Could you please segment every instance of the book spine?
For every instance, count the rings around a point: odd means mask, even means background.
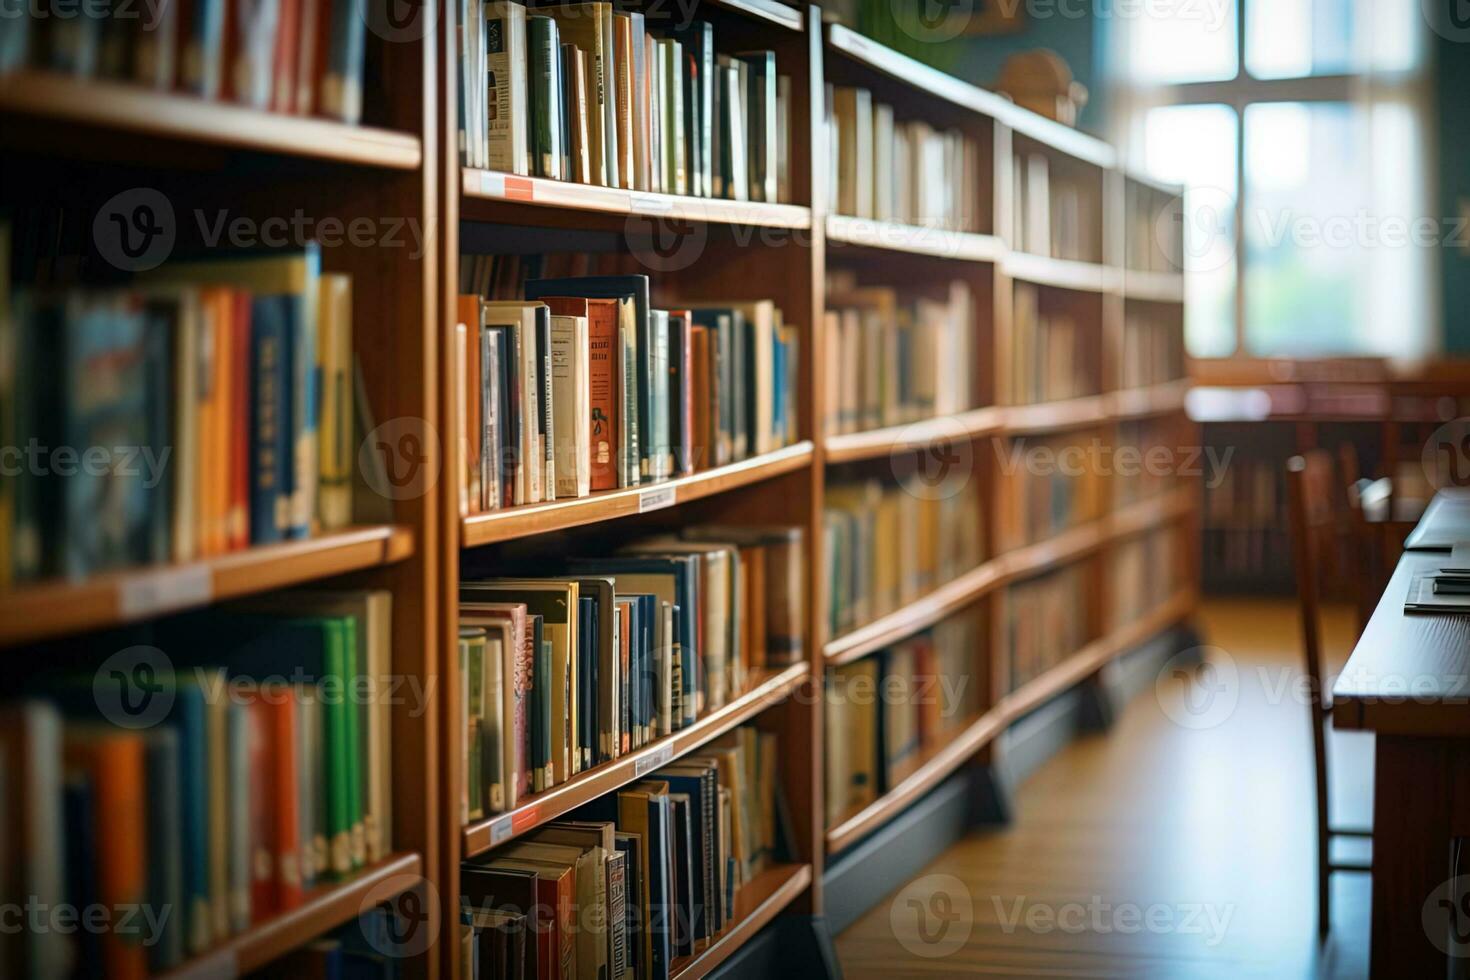
[[[539,413],[538,422],[540,433],[543,499],[548,501],[556,499],[557,491],[555,402],[553,396],[551,320],[547,307],[538,307],[537,312],[536,328],[537,332],[537,375],[539,387]]]
[[[487,55],[489,113],[488,118],[488,164],[491,169],[518,175],[529,175],[529,147],[527,135],[527,114],[522,109],[528,99],[526,20],[525,7],[508,0],[498,0],[487,7],[485,40]]]
[[[530,131],[532,154],[532,173],[544,177],[560,177],[560,107],[557,97],[560,59],[559,42],[555,21],[551,17],[531,16],[528,20],[529,75]]]

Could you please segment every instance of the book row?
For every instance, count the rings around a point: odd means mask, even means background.
[[[935,487],[912,475],[893,481],[866,479],[837,482],[828,487],[823,520],[829,593],[828,617],[832,636],[855,629],[913,601],[983,562],[985,550],[979,480],[967,478]]]
[[[826,822],[829,827],[893,789],[914,768],[923,750],[941,743],[947,735],[979,713],[981,692],[976,669],[983,638],[983,618],[973,611],[945,620],[929,631],[856,662],[832,668],[827,672],[825,777]]]
[[[973,388],[975,308],[971,292],[963,282],[954,281],[938,296],[903,296],[895,289],[878,286],[859,286],[840,275],[829,276],[826,362],[834,368],[835,380],[826,387],[825,431],[834,434],[857,432],[960,413],[976,406]]]
[[[374,908],[360,911],[356,919],[293,950],[251,975],[259,980],[299,980],[303,978],[321,978],[349,980],[396,980],[401,975],[400,960],[394,953],[402,946],[401,938],[409,927],[391,905],[381,905]]]
[[[354,390],[351,278],[321,272],[318,251],[260,258],[243,255],[212,262],[167,264],[148,274],[131,289],[16,292],[9,316],[0,321],[0,348],[8,353],[0,370],[0,441],[15,450],[15,477],[0,485],[0,585],[55,576],[79,577],[133,565],[190,560],[341,528],[353,520]]]
[[[1161,307],[1154,304],[1130,303],[1125,314],[1120,365],[1120,385],[1125,389],[1165,383],[1185,377],[1185,352],[1180,310]]]
[[[1177,420],[1163,419],[1140,419],[1120,421],[1112,471],[1113,500],[1117,508],[1164,494],[1181,485],[1188,470],[1209,465],[1208,454],[1202,462],[1189,465],[1190,461],[1180,456],[1180,446],[1188,445],[1189,440],[1197,437],[1186,434]]]
[[[1109,615],[1113,617],[1116,626],[1123,626],[1135,621],[1167,602],[1182,580],[1180,556],[1181,533],[1178,527],[1163,527],[1115,544],[1107,557],[1110,595]]]
[[[171,968],[266,919],[296,907],[312,887],[382,859],[392,850],[391,595],[374,592],[284,593],[243,606],[167,620],[146,629],[147,644],[122,651],[133,660],[104,663],[97,676],[51,678],[25,699],[0,709],[0,730],[7,818],[7,894],[27,895],[50,906],[151,909],[155,922],[144,943],[136,932],[27,930],[6,939],[8,962],[26,964],[16,975],[61,976],[70,962],[88,976],[137,977]]]
[[[80,4],[67,10],[26,4],[7,14],[0,29],[0,72],[32,67],[74,77],[132,83],[162,92],[179,92],[285,114],[325,117],[355,125],[362,117],[367,12],[364,0],[192,0],[186,3],[129,4],[125,3]]]
[[[1013,404],[1034,404],[1087,396],[1098,393],[1096,335],[1089,336],[1072,314],[1043,301],[1042,291],[1032,284],[1016,282],[1013,291],[1014,311],[1011,372]]]
[[[1017,251],[1059,259],[1097,263],[1102,261],[1102,176],[1097,170],[1069,161],[1055,160],[1045,153],[1018,150],[1013,157],[1012,183],[1013,203],[1010,246]]]
[[[1126,181],[1124,196],[1125,264],[1128,269],[1159,273],[1181,273],[1184,256],[1181,236],[1183,197],[1130,181]]]
[[[1009,690],[1014,691],[1079,652],[1089,640],[1088,614],[1090,593],[1085,566],[1075,564],[1008,587],[1004,594],[1004,645],[1009,665]]]
[[[471,294],[460,298],[461,443],[466,464],[461,480],[462,510],[471,514],[536,502],[583,497],[592,492],[654,483],[783,448],[796,440],[797,336],[771,301],[715,303],[676,310],[652,309],[646,275],[531,280],[524,286],[525,301],[487,301]]]
[[[636,541],[614,556],[564,559],[538,577],[466,579],[461,587],[459,651],[465,724],[460,756],[467,776],[461,807],[465,821],[512,809],[526,798],[691,725],[744,691],[755,672],[800,662],[802,645],[803,536],[799,528],[690,526],[680,535]]]
[[[744,726],[633,784],[583,806],[568,819],[549,822],[527,836],[461,864],[461,890],[464,901],[460,954],[461,975],[479,980],[575,978],[579,980],[667,980],[676,957],[692,955],[695,944],[712,938],[733,921],[739,888],[768,866],[791,836],[779,802],[776,736]]]
[[[460,128],[462,157],[466,166],[609,187],[701,197],[772,202],[789,200],[791,78],[777,74],[775,52],[767,50],[720,53],[712,24],[697,19],[656,34],[656,11],[620,10],[621,4],[592,2],[527,7],[512,0],[463,0],[459,6],[462,85]]]
[[[940,130],[923,121],[898,119],[892,106],[875,102],[867,89],[826,85],[825,116],[829,148],[829,209],[836,214],[960,232],[980,232],[981,153],[978,142],[957,129]]]
[[[1098,473],[1102,460],[1097,450],[1102,444],[1102,434],[1096,430],[1081,430],[1042,436],[1012,439],[1005,449],[1007,455],[1001,476],[1009,484],[1003,498],[1006,510],[1000,521],[1018,546],[1044,541],[1072,527],[1100,517],[1104,496],[1103,477]]]

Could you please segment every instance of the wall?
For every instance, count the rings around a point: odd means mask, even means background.
[[[1457,218],[1470,219],[1470,38],[1460,42],[1437,36],[1434,99],[1437,125],[1440,217],[1451,219],[1451,228]],[[1450,246],[1442,250],[1442,277],[1443,333],[1446,353],[1470,355],[1470,248]],[[1461,235],[1461,242],[1470,232],[1466,228]]]

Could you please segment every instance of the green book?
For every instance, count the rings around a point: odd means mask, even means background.
[[[351,815],[349,801],[350,783],[348,758],[351,754],[347,716],[345,649],[339,631],[334,639],[329,629],[324,656],[323,685],[323,711],[325,756],[327,761],[327,827],[331,872],[341,875],[351,872]]]
[[[530,16],[528,20],[530,131],[532,173],[537,176],[562,179],[562,118],[560,64],[560,38],[556,21],[547,16]]]
[[[343,668],[347,794],[349,842],[351,867],[355,870],[366,864],[366,837],[362,742],[360,694],[363,688],[357,657],[356,619],[349,617],[328,619],[329,641],[340,645]]]

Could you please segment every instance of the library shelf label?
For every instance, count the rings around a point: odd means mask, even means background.
[[[639,513],[641,514],[671,507],[675,505],[677,498],[677,487],[671,485],[651,488],[640,493],[639,500]]]
[[[213,596],[213,577],[209,567],[200,563],[176,567],[165,568],[152,572],[128,577],[120,583],[118,594],[119,611],[123,618],[144,618],[209,602]]]
[[[670,763],[673,757],[673,747],[671,742],[658,747],[648,755],[635,761],[634,774],[635,778],[641,778],[651,772]]]
[[[490,836],[490,843],[492,847],[501,843],[510,837],[512,832],[512,822],[513,814],[505,814],[492,821],[489,828]]]

